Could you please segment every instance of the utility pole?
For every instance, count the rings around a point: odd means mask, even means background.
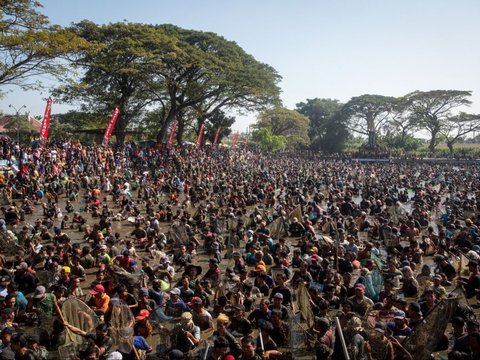
[[[16,113],[16,125],[17,141],[18,145],[19,143],[19,130],[20,120],[19,113],[24,107],[26,110],[26,105],[23,105],[19,108],[18,109],[14,106],[10,104],[9,107],[10,108],[14,109]]]

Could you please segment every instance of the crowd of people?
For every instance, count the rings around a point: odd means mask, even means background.
[[[110,147],[86,146],[74,141],[26,147],[4,139],[0,143],[0,160],[5,164],[0,175],[0,196],[2,201],[0,275],[0,359],[53,359],[67,344],[73,344],[75,359],[199,358],[212,360],[237,359],[420,359],[416,350],[406,345],[421,327],[432,322],[443,327],[444,335],[430,340],[436,351],[442,351],[451,359],[480,359],[479,323],[474,311],[480,300],[480,219],[477,212],[480,200],[479,164],[459,165],[428,163],[359,163],[348,160],[326,160],[315,154],[265,153],[258,150],[187,146],[142,148],[132,143]],[[72,297],[85,303],[94,315],[95,327],[73,325],[62,309]],[[115,307],[126,307],[133,320],[123,325],[132,332],[127,346],[118,343]],[[437,307],[455,295],[455,311],[445,319],[433,314]]]

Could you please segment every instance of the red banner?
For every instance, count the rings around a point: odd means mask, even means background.
[[[214,140],[213,145],[217,145],[219,137],[220,131],[221,131],[221,127],[220,126],[217,130]]]
[[[49,97],[47,101],[47,103],[42,123],[41,131],[40,133],[41,137],[45,140],[47,140],[48,136],[50,122],[51,114],[51,110],[53,101],[51,97]]]
[[[204,126],[202,123],[197,139],[197,144],[198,146],[201,145],[203,137],[204,130]]]
[[[175,120],[172,124],[171,131],[168,143],[170,145],[172,145],[174,141],[176,131],[177,123]]]
[[[119,108],[117,107],[113,110],[112,116],[107,128],[106,129],[103,140],[103,146],[106,146],[108,143],[110,139],[114,128],[118,117],[120,112]]]
[[[233,146],[237,146],[236,145],[238,141],[239,135],[239,133],[238,130],[233,141]]]

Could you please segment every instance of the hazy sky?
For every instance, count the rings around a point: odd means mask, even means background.
[[[236,42],[258,60],[273,66],[283,78],[281,84],[283,105],[293,109],[296,103],[312,98],[333,98],[345,102],[355,95],[372,94],[399,96],[415,90],[452,89],[473,91],[471,108],[465,111],[480,113],[480,0],[176,0],[40,0],[44,7],[43,11],[53,23],[64,25],[85,19],[100,23],[123,21],[161,24],[170,23],[186,28],[214,32]],[[9,114],[8,103],[18,107],[25,104],[32,115],[43,115],[47,93],[22,92],[15,90],[0,100],[0,110]],[[242,130],[256,118],[254,114],[237,121],[233,128]],[[65,111],[65,107],[54,105],[53,112]]]

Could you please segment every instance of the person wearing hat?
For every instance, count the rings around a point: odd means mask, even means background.
[[[282,315],[281,319],[285,321],[289,320],[289,312],[287,307],[283,305],[284,295],[280,292],[276,292],[272,299],[272,303],[269,307],[270,312],[271,311],[276,310],[281,311]]]
[[[355,295],[349,298],[352,304],[352,311],[355,312],[361,316],[364,316],[367,309],[374,304],[372,300],[365,296],[365,287],[362,283],[357,283],[354,288],[355,294]]]
[[[190,288],[194,288],[196,280],[198,279],[199,275],[201,275],[202,271],[202,267],[198,265],[192,264],[188,264],[185,268],[185,270],[183,274],[184,275],[188,276],[189,280]]]
[[[97,315],[103,315],[107,312],[110,300],[110,296],[105,293],[105,287],[101,284],[97,284],[90,290],[90,294],[93,295],[88,303],[88,304]]]
[[[179,288],[172,288],[169,293],[170,297],[166,303],[165,310],[165,314],[166,316],[177,317],[177,318],[181,316],[181,314],[189,310],[188,306],[180,297],[181,292]]]
[[[191,350],[195,348],[200,343],[201,337],[201,331],[199,327],[194,324],[192,314],[187,311],[181,314],[179,323],[177,323],[172,331],[172,349],[176,349],[182,351],[180,352],[186,353]]]
[[[40,284],[36,288],[34,293],[30,299],[27,305],[26,313],[34,313],[39,314],[45,316],[56,316],[56,309],[55,305],[56,299],[54,293],[47,293],[46,288]]]
[[[273,298],[275,294],[280,293],[282,294],[283,298],[282,304],[287,307],[292,306],[292,293],[290,289],[286,286],[287,276],[285,273],[277,273],[275,278],[275,282],[276,286],[273,287],[270,296],[271,301],[273,301]]]
[[[199,327],[201,331],[206,332],[213,330],[213,320],[212,316],[203,306],[203,302],[202,298],[195,296],[191,300],[188,305],[192,310],[193,320],[194,324]]]
[[[390,331],[394,337],[402,337],[402,338],[411,334],[412,333],[412,329],[407,325],[406,315],[404,311],[398,310],[394,312],[394,319],[392,322],[388,322],[387,325]]]
[[[134,326],[134,332],[135,336],[141,336],[146,339],[151,335],[153,331],[153,327],[151,323],[150,323],[148,319],[150,315],[150,311],[146,310],[147,309],[142,309],[135,318],[136,322]]]
[[[26,295],[34,291],[36,287],[37,282],[37,278],[33,272],[29,271],[29,265],[25,262],[21,262],[16,268],[14,279],[14,282],[18,284],[19,288],[19,291]]]
[[[99,248],[99,252],[97,256],[96,262],[97,266],[102,265],[106,266],[110,264],[112,260],[110,256],[107,252],[107,246],[105,245],[100,245]]]

